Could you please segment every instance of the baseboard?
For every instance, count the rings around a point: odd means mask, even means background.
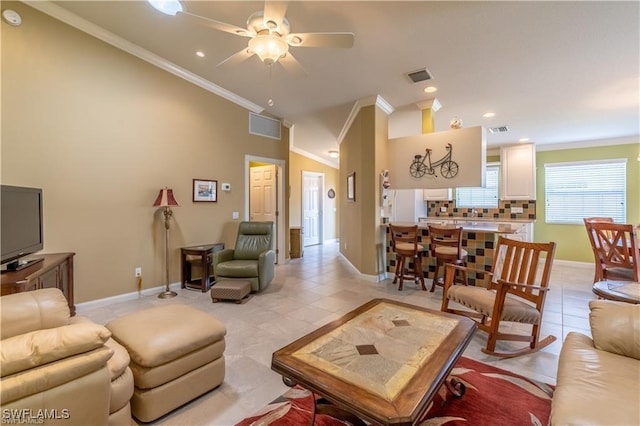
[[[554,259],[554,264],[560,264],[565,266],[569,266],[578,268],[593,269],[595,265],[594,264],[593,262],[584,262],[574,261],[568,260]]]
[[[382,273],[377,275],[362,274],[342,253],[338,253],[338,254],[353,270],[355,272],[359,274],[360,278],[372,282],[378,282],[382,281],[386,279],[386,273]]]
[[[164,291],[166,286],[160,286],[144,289],[140,292],[131,292],[109,297],[75,304],[77,313],[81,313],[84,310],[88,310],[96,308],[100,308],[110,306],[111,304],[138,299],[143,297],[156,295]],[[169,285],[171,290],[178,291],[181,289],[181,284],[178,282]]]

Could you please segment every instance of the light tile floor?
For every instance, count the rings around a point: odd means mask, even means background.
[[[102,324],[124,314],[148,307],[174,303],[187,304],[212,314],[222,321],[227,327],[225,358],[226,362],[226,378],[221,386],[154,422],[159,425],[232,425],[251,414],[280,395],[287,389],[277,374],[270,369],[271,356],[273,352],[322,325],[337,318],[373,298],[388,298],[435,309],[440,309],[442,290],[439,286],[434,293],[423,292],[409,282],[401,293],[390,279],[376,283],[361,277],[339,253],[337,242],[305,248],[304,257],[276,267],[276,277],[269,287],[242,304],[224,302],[212,304],[209,294],[197,291],[179,290],[179,295],[172,299],[159,299],[154,295],[114,304],[104,308],[83,309],[80,305],[77,313]],[[542,329],[543,336],[554,334],[558,340],[540,352],[512,359],[500,359],[483,354],[480,349],[486,344],[486,334],[478,331],[463,355],[555,385],[558,357],[562,341],[568,332],[575,331],[590,335],[588,320],[588,300],[595,298],[591,292],[593,265],[556,261],[552,269],[551,290],[547,298]]]

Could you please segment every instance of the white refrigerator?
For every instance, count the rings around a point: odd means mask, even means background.
[[[422,189],[401,189],[399,190],[390,190],[391,218],[390,217],[391,223],[400,222],[406,222],[417,223],[419,217],[427,217],[427,208]]]

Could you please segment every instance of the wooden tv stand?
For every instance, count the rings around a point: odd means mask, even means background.
[[[75,316],[75,308],[73,294],[73,258],[76,253],[58,253],[54,254],[33,255],[32,258],[42,258],[42,260],[20,270],[2,272],[1,277],[1,296],[44,288],[57,288],[62,291],[68,302],[71,314],[71,316]]]

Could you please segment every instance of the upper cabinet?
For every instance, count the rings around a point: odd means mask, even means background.
[[[500,170],[501,175],[500,182],[500,198],[504,200],[536,200],[536,178],[535,173],[536,169],[535,148],[534,144],[521,144],[519,145],[501,147],[500,154],[500,161],[501,165]]]
[[[425,201],[447,201],[453,199],[452,194],[452,188],[446,188],[442,189],[423,189],[423,197]]]

